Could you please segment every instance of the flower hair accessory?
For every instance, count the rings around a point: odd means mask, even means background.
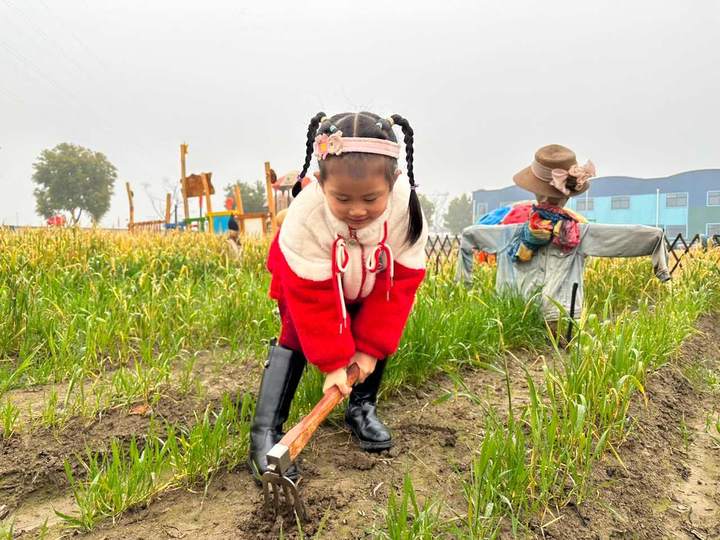
[[[325,160],[330,155],[338,156],[344,153],[351,153],[351,152],[383,155],[397,159],[399,156],[400,145],[392,141],[380,139],[363,137],[342,137],[342,131],[337,131],[329,135],[325,133],[319,135],[315,138],[314,147],[315,157],[319,160]]]
[[[551,185],[566,195],[570,195],[570,191],[567,186],[567,181],[570,176],[574,177],[576,181],[573,191],[579,191],[590,179],[596,175],[596,169],[592,161],[588,160],[585,165],[574,164],[567,170],[556,168],[551,171],[552,178],[549,185]]]
[[[326,159],[329,154],[338,155],[342,153],[343,144],[342,139],[342,131],[337,131],[329,135],[325,134],[319,135],[316,137],[314,145],[315,155],[318,159]]]
[[[551,144],[542,147],[536,151],[530,166],[524,168],[513,176],[513,182],[520,187],[537,195],[558,198],[573,197],[585,192],[590,188],[590,178],[596,174],[595,165],[589,161],[584,165],[579,165],[575,152],[569,148],[558,144]]]

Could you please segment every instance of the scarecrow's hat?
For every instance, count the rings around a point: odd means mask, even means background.
[[[596,173],[594,165],[589,161],[583,166],[578,165],[575,153],[570,149],[561,145],[553,144],[541,148],[536,152],[532,164],[514,175],[513,180],[516,185],[537,195],[559,198],[573,197],[584,193],[591,186],[589,181]]]

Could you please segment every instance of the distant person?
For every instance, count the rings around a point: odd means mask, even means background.
[[[228,230],[227,234],[228,244],[232,253],[236,256],[240,256],[242,253],[242,240],[240,234],[239,222],[241,219],[239,215],[231,214],[228,223]]]
[[[267,470],[267,453],[281,438],[290,407],[307,360],[325,374],[324,391],[336,385],[349,398],[344,420],[361,448],[377,452],[392,447],[391,432],[377,416],[376,401],[388,357],[396,351],[418,289],[425,275],[425,247],[428,234],[415,188],[413,169],[413,132],[406,119],[396,115],[386,119],[366,112],[340,114],[328,118],[321,112],[311,120],[307,133],[306,156],[300,179],[306,174],[314,151],[318,163],[317,182],[310,183],[300,192],[301,180],[292,191],[296,197],[269,252],[268,264],[272,277],[270,296],[278,302],[282,323],[279,343],[271,345],[262,378],[251,429],[250,464],[256,478]],[[398,160],[400,149],[392,126],[401,126],[404,135],[409,182],[399,180]],[[351,389],[347,383],[346,368],[354,362],[360,369],[359,382]],[[298,471],[294,468],[287,475],[297,479]]]
[[[570,313],[573,307],[575,317],[580,318],[583,299],[583,274],[586,256],[623,257],[652,256],[655,274],[662,282],[670,279],[667,263],[667,252],[662,229],[640,225],[612,225],[589,223],[582,217],[564,208],[570,197],[578,196],[589,189],[591,178],[595,176],[595,166],[590,162],[579,166],[574,151],[563,146],[554,144],[538,149],[531,164],[513,176],[514,183],[534,194],[536,199],[527,221],[521,224],[501,225],[476,225],[466,228],[462,234],[457,276],[469,284],[472,280],[473,250],[497,254],[497,272],[496,287],[498,292],[510,288],[517,290],[528,299],[541,290],[541,306],[544,317],[550,323],[556,323],[562,314],[558,306]],[[575,307],[571,305],[574,283],[576,287]]]

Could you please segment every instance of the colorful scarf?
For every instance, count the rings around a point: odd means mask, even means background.
[[[509,254],[514,262],[529,262],[539,249],[552,243],[557,246],[565,252],[573,250],[580,243],[580,236],[579,223],[587,222],[583,217],[569,210],[544,204],[533,205],[530,217],[511,244]]]

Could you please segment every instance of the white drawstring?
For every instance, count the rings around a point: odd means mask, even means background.
[[[387,222],[384,222],[383,237],[373,250],[370,256],[367,260],[366,265],[367,270],[373,273],[377,272],[379,268],[381,255],[385,253],[387,259],[386,264],[387,277],[386,286],[386,295],[388,302],[390,299],[390,292],[394,283],[394,257],[391,247],[386,243],[388,235]]]
[[[343,237],[339,235],[335,241],[334,246],[334,258],[333,271],[336,282],[336,293],[340,307],[341,319],[338,332],[342,335],[343,329],[347,327],[347,310],[344,297],[344,291],[342,282],[343,276],[349,265],[349,256],[346,249],[346,243]]]

